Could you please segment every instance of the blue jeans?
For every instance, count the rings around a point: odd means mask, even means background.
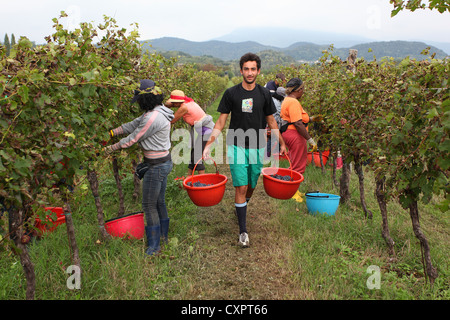
[[[173,166],[172,161],[170,160],[163,163],[157,164],[149,167],[143,178],[142,195],[142,208],[145,214],[146,222],[148,227],[158,225],[160,224],[160,219],[168,219],[168,214],[165,201],[165,194],[167,183],[167,177],[171,171]]]

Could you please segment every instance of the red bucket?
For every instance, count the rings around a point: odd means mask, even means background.
[[[284,200],[292,198],[298,190],[299,185],[304,179],[303,175],[293,170],[284,168],[267,167],[262,169],[263,179],[263,183],[265,191],[268,195],[274,198]],[[290,181],[286,181],[278,179],[271,175],[290,176]],[[290,164],[289,158],[288,158]]]
[[[62,207],[46,207],[45,209],[46,211],[50,211],[55,212],[57,217],[55,221],[50,215],[47,215],[45,223],[38,218],[35,219],[35,227],[40,230],[41,234],[47,232],[53,232],[56,228],[58,226],[66,222],[66,219]]]
[[[201,174],[194,176],[196,166],[203,158],[197,162],[194,168],[191,176],[184,179],[183,181],[183,185],[187,192],[190,198],[195,205],[202,207],[207,207],[216,205],[221,202],[225,192],[226,183],[228,179],[225,175],[219,174],[216,163],[214,162],[216,169],[216,174]],[[200,183],[208,185],[206,186],[194,186],[195,183]]]
[[[145,232],[144,215],[141,211],[129,214],[110,219],[105,222],[105,229],[110,235],[114,237],[118,237],[122,238],[128,236],[128,238],[143,239]]]
[[[314,154],[314,163],[316,167],[321,167],[320,158],[320,153],[318,152],[308,152],[307,155],[307,164],[309,164],[313,161],[312,160]],[[325,150],[327,151],[322,152],[322,158],[324,167],[327,162],[329,155],[330,151],[329,150]]]

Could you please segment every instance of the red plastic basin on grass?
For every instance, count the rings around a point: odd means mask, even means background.
[[[225,175],[219,174],[216,163],[214,162],[216,169],[216,174],[201,174],[194,176],[196,165],[203,159],[200,159],[195,166],[193,170],[193,174],[183,180],[183,186],[187,191],[188,195],[194,204],[201,207],[207,207],[216,205],[221,202],[225,192],[226,184],[228,179]],[[199,182],[208,186],[201,187],[193,185],[195,182]]]
[[[307,155],[307,164],[309,164],[313,161],[312,160],[314,154],[314,163],[316,167],[321,167],[320,158],[320,153],[318,152],[308,152]],[[322,160],[324,167],[327,162],[329,155],[330,151],[329,150],[325,150],[327,151],[322,152]]]
[[[48,211],[55,212],[57,217],[55,221],[50,215],[45,216],[47,217],[46,221],[41,221],[41,219],[37,218],[35,220],[35,227],[39,230],[41,234],[48,232],[53,232],[56,228],[58,226],[66,222],[66,220],[63,209],[62,207],[46,207],[45,210]]]
[[[136,212],[110,219],[105,222],[105,229],[111,236],[123,238],[124,237],[139,239],[143,238],[145,233],[144,214],[141,212]]]

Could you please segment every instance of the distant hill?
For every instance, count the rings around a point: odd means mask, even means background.
[[[322,45],[306,42],[301,42],[295,43],[286,48],[281,48],[265,45],[252,41],[234,43],[223,41],[214,40],[201,42],[196,42],[177,38],[165,37],[162,38],[143,41],[143,48],[152,51],[164,52],[171,51],[178,51],[183,52],[192,56],[211,56],[226,61],[239,59],[244,54],[248,52],[253,52],[257,53],[267,51],[278,52],[283,54],[283,60],[287,57],[291,57],[296,61],[312,62],[317,60],[323,55],[322,51],[327,49],[328,45]],[[400,59],[409,56],[410,58],[421,59],[425,57],[420,53],[429,46],[430,48],[430,54],[436,53],[436,58],[442,59],[448,56],[445,52],[433,46],[428,45],[422,42],[400,41],[388,41],[384,42],[374,42],[358,44],[347,48],[335,48],[333,53],[339,56],[343,59],[347,58],[350,49],[358,49],[358,57],[363,57],[368,60],[372,60],[374,56],[378,59],[386,56]],[[369,49],[373,51],[368,53]]]
[[[306,42],[299,42],[294,44],[282,50],[283,53],[292,57],[298,61],[315,61],[319,59],[323,55],[322,51],[327,50],[329,46],[325,45],[320,45],[312,43]],[[348,49],[347,51],[347,57],[348,55]],[[343,50],[345,49],[340,49]]]
[[[368,38],[352,34],[338,33],[322,31],[279,27],[246,27],[244,28],[239,28],[230,32],[230,33],[212,40],[216,40],[230,42],[243,42],[249,39],[264,45],[270,45],[282,48],[285,48],[296,42],[303,42],[329,46],[331,43],[337,48],[346,48],[357,44],[370,42],[374,40]]]
[[[448,56],[444,51],[422,42],[398,41],[390,41],[386,42],[374,42],[359,44],[346,48],[334,48],[333,54],[338,56],[345,60],[348,56],[350,49],[358,49],[358,58],[364,58],[367,60],[373,60],[375,56],[378,60],[384,57],[392,57],[398,59],[402,59],[408,56],[420,60],[426,58],[421,53],[425,48],[430,47],[430,55],[436,52],[436,58],[442,59]],[[318,45],[311,43],[296,43],[285,49],[280,50],[285,54],[291,56],[297,60],[310,61],[314,61],[322,56],[322,51],[329,48],[325,45]]]
[[[181,51],[193,56],[203,56],[203,55],[216,57],[226,61],[229,60],[234,60],[239,58],[244,54],[248,52],[260,52],[266,50],[274,50],[278,51],[279,49],[275,47],[262,45],[256,42],[249,41],[237,43],[233,43],[214,40],[202,42],[197,42],[171,37],[162,38],[144,41],[144,47],[144,48],[155,51]],[[145,43],[148,43],[153,47],[149,48]]]
[[[430,55],[436,52],[436,58],[442,59],[448,56],[444,51],[439,49],[434,46],[426,44],[422,42],[400,41],[392,41],[388,42],[374,42],[356,45],[351,48],[358,49],[358,56],[363,56],[367,59],[372,59],[374,55],[378,58],[386,57],[385,56],[397,58],[403,58],[407,56],[418,59],[419,60],[425,57],[420,53],[429,46],[430,48]],[[372,53],[367,51],[372,48]]]

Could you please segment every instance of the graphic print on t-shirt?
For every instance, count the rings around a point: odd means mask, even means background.
[[[242,100],[242,112],[251,113],[252,113],[253,109],[253,99],[251,98],[247,99]]]

